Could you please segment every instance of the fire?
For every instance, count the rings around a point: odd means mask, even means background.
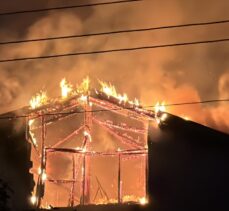
[[[90,81],[89,77],[85,77],[87,78],[83,79],[82,83],[79,85],[77,85],[77,93],[80,94],[87,94],[89,90],[90,86]]]
[[[120,104],[123,103],[127,103],[127,102],[131,104],[132,105],[138,106],[140,105],[139,101],[135,98],[135,100],[133,101],[129,101],[129,99],[126,93],[125,93],[122,95],[117,93],[115,86],[110,83],[102,82],[104,81],[99,81],[99,82],[101,86],[101,91],[107,95],[109,97],[111,96],[117,99],[118,99]]]
[[[139,198],[139,203],[142,205],[144,205],[148,203],[148,199],[147,201],[146,197],[141,197],[143,198]]]
[[[37,201],[37,197],[33,195],[32,197],[31,195],[30,202],[34,205]]]
[[[92,141],[92,139],[90,133],[88,131],[84,131],[84,137],[86,137],[91,143]]]
[[[114,86],[113,85],[112,86],[110,82],[108,85],[108,83],[101,81],[99,81],[99,82],[101,86],[101,91],[105,93],[108,97],[112,96],[116,98],[117,98],[118,95]]]
[[[42,172],[41,168],[39,166],[38,171],[39,176]]]
[[[139,100],[135,98],[134,101],[129,101],[129,103],[138,107],[139,105],[140,107],[140,103]]]
[[[31,126],[32,126],[35,120],[33,119],[32,119],[28,121],[28,125]]]
[[[164,112],[166,111],[165,103],[163,102],[161,103],[157,102],[155,106],[155,113]]]
[[[65,78],[63,78],[60,83],[61,91],[61,93],[62,99],[66,99],[68,96],[69,98],[69,96],[73,89],[71,84],[69,82],[68,84]]]
[[[48,99],[46,92],[42,91],[41,91],[38,93],[33,97],[32,98],[30,101],[30,107],[33,109],[37,108],[47,103]]]
[[[191,118],[187,116],[183,116],[183,119],[187,120],[185,121],[190,121],[191,119]]]
[[[155,118],[158,124],[166,120],[167,116],[167,114],[163,112],[167,112],[166,111],[165,103],[163,102],[161,103],[157,102],[154,108],[155,108]]]
[[[87,102],[87,96],[85,95],[80,95],[82,96],[78,98],[79,101],[83,103]]]
[[[45,181],[47,178],[47,176],[44,170],[43,171],[41,177],[42,181]]]

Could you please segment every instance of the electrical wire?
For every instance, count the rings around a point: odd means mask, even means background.
[[[49,41],[54,40],[60,40],[69,39],[86,37],[95,36],[100,36],[116,34],[130,33],[137,32],[142,32],[158,30],[167,29],[180,28],[185,27],[204,26],[210,25],[221,24],[229,23],[229,20],[217,20],[219,21],[201,22],[191,23],[175,25],[163,26],[153,27],[145,28],[131,29],[121,30],[102,32],[98,32],[82,34],[79,34],[64,36],[49,37],[43,38],[35,38],[31,39],[17,40],[8,41],[0,42],[0,45],[17,44],[33,42]]]
[[[40,114],[37,116],[45,116],[62,115],[80,114],[89,113],[104,112],[120,110],[133,110],[133,112],[135,108],[131,107],[127,107],[123,108],[107,109],[99,109],[87,111],[78,111],[66,112],[62,112],[46,113]],[[180,103],[164,104],[162,105],[165,107],[182,106],[189,105],[204,104],[222,102],[229,102],[229,99],[214,99],[212,100],[196,101],[184,102]],[[8,116],[0,115],[0,120],[3,119],[10,119],[25,118],[30,116],[28,115],[20,115]],[[154,105],[151,105],[149,106],[145,106],[139,107],[143,109],[146,108],[154,108],[158,106]]]
[[[0,63],[12,62],[21,61],[35,60],[42,59],[47,59],[63,57],[78,56],[84,55],[103,54],[109,53],[120,52],[129,51],[127,52],[134,51],[150,49],[163,48],[180,46],[195,45],[199,44],[203,44],[216,43],[225,42],[229,41],[229,38],[224,38],[222,39],[211,40],[207,40],[188,42],[176,43],[157,45],[142,46],[138,47],[128,48],[110,49],[106,50],[90,51],[82,52],[77,52],[62,54],[47,55],[43,56],[30,57],[14,58],[10,59],[6,59],[0,60]]]
[[[21,14],[32,13],[40,12],[44,12],[58,10],[62,10],[78,8],[97,6],[108,5],[116,4],[127,3],[132,3],[141,1],[145,1],[143,0],[120,0],[118,1],[104,2],[89,4],[75,5],[69,6],[55,7],[39,9],[25,10],[9,12],[0,13],[0,16],[5,16]]]

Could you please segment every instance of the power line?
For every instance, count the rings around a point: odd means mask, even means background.
[[[164,26],[145,28],[134,29],[120,30],[104,32],[98,32],[92,33],[80,34],[64,36],[51,37],[41,38],[28,39],[20,40],[16,40],[0,42],[0,45],[13,44],[25,43],[32,42],[48,41],[55,40],[61,40],[66,39],[79,38],[93,36],[99,36],[115,34],[129,33],[138,32],[142,32],[158,30],[167,29],[178,28],[185,27],[204,26],[209,25],[220,24],[229,23],[229,20],[221,20],[217,21],[205,22],[191,23],[175,25]]]
[[[64,112],[60,112],[48,113],[40,114],[40,116],[45,116],[62,115],[78,114],[82,114],[86,112],[90,113],[103,112],[111,111],[124,110],[134,110],[134,108],[132,107],[128,107],[124,108],[106,109],[99,109],[87,111],[80,111]],[[229,99],[214,99],[214,100],[196,101],[184,102],[180,103],[164,104],[163,106],[167,107],[180,106],[190,105],[203,104],[213,103],[222,102],[229,102]],[[30,115],[16,115],[12,116],[0,116],[0,120],[3,119],[10,119],[25,118],[29,116]],[[148,106],[143,106],[139,108],[145,109],[150,108],[154,108],[158,106],[152,105]]]
[[[130,48],[126,48],[112,49],[95,51],[77,52],[62,54],[47,55],[43,56],[30,57],[26,57],[10,59],[6,59],[0,60],[0,63],[12,62],[21,61],[32,60],[43,59],[47,59],[63,57],[78,56],[85,55],[102,54],[118,52],[130,51],[134,51],[150,49],[163,48],[180,46],[195,45],[199,44],[203,44],[216,43],[225,42],[229,41],[229,38],[225,38],[223,39],[209,40],[195,41],[191,42],[175,43],[158,45],[144,46]]]
[[[104,2],[90,4],[74,5],[70,6],[54,7],[40,9],[24,10],[20,11],[16,11],[10,12],[0,13],[0,16],[4,16],[20,14],[31,13],[42,12],[58,10],[63,10],[68,9],[79,8],[97,6],[107,5],[116,4],[126,3],[130,3],[142,1],[144,0],[118,0],[120,1]]]

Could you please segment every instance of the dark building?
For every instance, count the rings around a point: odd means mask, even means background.
[[[223,133],[193,122],[184,120],[176,116],[168,115],[167,119],[159,125],[161,130],[149,129],[149,137],[148,141],[149,153],[149,188],[150,202],[155,210],[163,211],[167,210],[171,211],[180,210],[186,211],[191,210],[199,211],[208,210],[218,210],[223,211],[229,210],[228,195],[229,197],[229,135]]]
[[[30,156],[31,146],[26,140],[26,122],[24,118],[20,119],[8,120],[3,117],[14,114],[9,113],[1,116],[0,123],[0,182],[6,186],[4,187],[2,186],[0,191],[2,197],[1,199],[4,203],[0,205],[0,210],[7,210],[8,207],[10,211],[11,210],[23,210],[29,207],[29,197],[31,193],[33,186],[33,176],[28,172],[32,164],[30,161]]]

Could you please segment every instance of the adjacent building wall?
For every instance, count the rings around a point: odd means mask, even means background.
[[[148,142],[149,150],[149,186],[150,202],[154,210],[173,211],[181,210],[186,211],[190,210],[195,211],[213,210],[228,211],[229,207],[228,199],[229,193],[229,135],[211,129],[193,122],[187,121],[175,116],[169,115],[167,119],[160,125],[160,130],[156,129],[152,125],[149,129],[149,138]]]
[[[28,172],[31,166],[30,157],[30,152],[31,148],[30,144],[26,140],[26,123],[25,119],[18,119],[12,120],[4,119],[0,119],[0,179],[9,187],[7,191],[10,197],[8,200],[7,205],[3,205],[6,207],[8,206],[12,210],[25,210],[29,205],[29,199],[30,195],[33,185],[33,180],[32,175]]]

